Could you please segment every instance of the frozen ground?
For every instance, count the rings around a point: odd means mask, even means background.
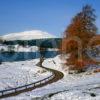
[[[62,63],[60,59],[59,60],[59,56],[56,57],[52,59],[53,58],[51,58],[44,61],[43,66],[52,68],[53,69],[59,70],[65,74],[64,78],[60,80],[55,83],[50,84],[41,88],[39,88],[29,92],[23,93],[14,97],[6,98],[8,100],[100,100],[100,73],[90,73],[90,71],[85,73],[77,74],[70,74],[70,76],[67,72],[67,68],[63,66],[62,66],[61,62]]]
[[[46,70],[41,68],[35,65],[39,62],[39,59],[35,59],[35,60],[26,61],[14,62],[4,62],[4,63],[0,65],[0,90],[7,89],[14,87],[16,87],[31,83],[37,81],[41,79],[43,79],[51,75],[51,73],[47,71]]]
[[[0,45],[0,49],[1,53],[3,51],[9,51],[10,47],[12,51],[13,50],[15,52],[38,52],[39,48],[38,46],[27,46],[25,47],[18,45],[6,46],[8,45]],[[53,49],[48,48],[48,51],[58,51],[58,49],[56,48],[51,48]]]
[[[0,45],[0,51],[9,51],[9,49],[10,49],[16,52],[34,52],[38,51],[38,47],[36,46],[28,46],[24,47],[19,45],[14,45],[10,46],[4,45]]]

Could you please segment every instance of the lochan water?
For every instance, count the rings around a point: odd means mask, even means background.
[[[59,53],[56,51],[45,51],[43,52],[18,52],[10,53],[8,52],[0,53],[0,61],[4,62],[8,62],[19,61],[31,60],[32,59],[40,58],[40,56],[44,56],[44,58],[52,58],[58,55]]]

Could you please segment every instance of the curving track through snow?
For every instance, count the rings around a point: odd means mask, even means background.
[[[40,85],[33,87],[28,88],[21,90],[11,93],[0,96],[0,98],[5,98],[18,95],[18,94],[30,91],[34,90],[34,89],[42,87],[52,83],[56,82],[64,77],[64,74],[61,72],[60,71],[49,68],[43,67],[45,66],[40,66],[40,63],[38,63],[37,66],[39,66],[47,70],[52,72],[54,75],[54,77],[52,79],[47,81],[48,82],[42,83]]]

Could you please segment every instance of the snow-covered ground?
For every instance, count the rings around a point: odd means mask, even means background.
[[[44,69],[37,66],[36,65],[39,61],[39,59],[35,59],[33,60],[28,61],[12,62],[5,62],[0,65],[0,90],[8,89],[11,88],[20,86],[34,82],[38,81],[39,80],[43,79],[51,75],[52,73],[47,71]]]
[[[22,47],[24,46],[15,45],[15,47],[14,51],[17,52],[34,52],[38,51],[38,47],[36,46],[30,46]]]
[[[28,46],[24,47],[19,45],[0,45],[0,49],[1,53],[3,51],[7,52],[5,51],[9,51],[9,49],[10,49],[16,52],[35,52],[39,51],[39,47],[37,46]],[[51,51],[58,51],[58,49],[56,48],[49,48],[46,50]]]
[[[44,61],[43,66],[58,70],[64,73],[64,75],[63,79],[60,80],[56,82],[45,86],[41,88],[38,88],[34,90],[29,92],[23,93],[14,97],[6,98],[8,100],[100,100],[100,73],[93,73],[87,72],[79,74],[68,74],[67,72],[67,68],[61,64],[63,62],[61,61],[59,56],[58,56],[54,58],[50,58]]]
[[[9,49],[10,49],[16,52],[34,52],[38,51],[38,47],[36,46],[27,46],[25,47],[17,45],[10,45],[12,46],[6,45],[1,45],[0,48],[1,53],[3,51],[9,51]]]

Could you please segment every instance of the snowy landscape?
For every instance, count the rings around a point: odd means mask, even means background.
[[[99,0],[93,1],[95,0],[77,0],[77,3],[73,0],[0,0],[0,100],[100,100],[100,2]]]
[[[66,69],[64,68],[63,67],[61,63],[62,63],[60,59],[60,56],[56,56],[58,57],[48,59],[44,61],[43,66],[54,69],[58,70],[64,73],[64,75],[63,79],[59,80],[59,81],[48,85],[41,88],[38,88],[34,90],[24,93],[21,94],[14,97],[6,98],[8,100],[24,100],[22,99],[28,100],[32,100],[30,99],[37,100],[67,100],[65,99],[70,100],[99,100],[100,98],[100,83],[99,76],[100,78],[100,73],[94,73],[90,71],[90,70],[84,73],[71,75],[68,74]],[[47,72],[43,74],[39,73],[40,75],[44,75],[42,76],[38,76],[38,74],[34,74],[36,75],[36,79],[40,77],[41,78],[47,77],[50,73],[47,73]],[[30,82],[33,81],[34,81],[34,79],[32,80],[30,76]],[[38,67],[36,67],[37,69],[35,70],[38,70]],[[33,71],[34,69],[34,68],[32,69]],[[35,73],[34,71],[32,72]],[[58,62],[59,60],[59,64]],[[19,72],[18,74],[20,74]],[[25,82],[24,80],[23,82]]]
[[[53,73],[48,72],[44,69],[37,66],[36,65],[39,61],[39,59],[34,59],[36,60],[25,61],[15,62],[11,63],[13,62],[9,63],[11,62],[5,62],[1,65],[0,66],[0,81],[1,79],[0,84],[0,90],[8,89],[16,87],[21,86],[32,83],[45,78],[51,75]]]
[[[18,95],[5,98],[3,99],[2,97],[2,100],[99,100],[100,98],[100,73],[95,73],[94,74],[93,69],[96,69],[100,67],[100,65],[91,65],[87,71],[79,74],[69,74],[68,69],[69,68],[65,66],[64,63],[65,62],[61,55],[57,55],[56,57],[50,58],[45,59],[43,63],[41,64],[46,68],[48,68],[53,69],[59,71],[64,74],[64,77],[56,82],[46,85],[40,88],[37,88],[31,91],[25,92],[22,93]],[[40,59],[38,58],[36,59],[34,59],[22,61],[6,62],[2,62],[0,65],[0,91],[13,88],[20,86],[26,85],[43,79],[52,75],[52,72],[38,66],[37,64],[39,63]],[[16,45],[14,51],[17,52],[35,52],[39,50],[38,47],[34,46],[33,47],[33,49],[29,49],[32,48],[32,47],[25,47],[19,46],[19,50],[16,50],[16,46],[17,47]],[[0,47],[1,51],[3,49],[6,51],[8,51],[8,46],[6,45],[1,45]],[[25,33],[21,33],[20,36],[23,36],[24,34]],[[41,34],[41,36],[45,37],[45,34]],[[70,55],[65,56],[68,58],[69,56]],[[15,34],[15,38],[16,36],[18,34]],[[10,39],[10,35],[7,36],[9,36],[9,40]],[[6,38],[4,35],[3,38]],[[12,40],[14,38],[12,37],[11,37]],[[49,34],[48,37],[50,36]],[[40,32],[39,30],[38,32]],[[21,37],[20,38],[21,40]]]

